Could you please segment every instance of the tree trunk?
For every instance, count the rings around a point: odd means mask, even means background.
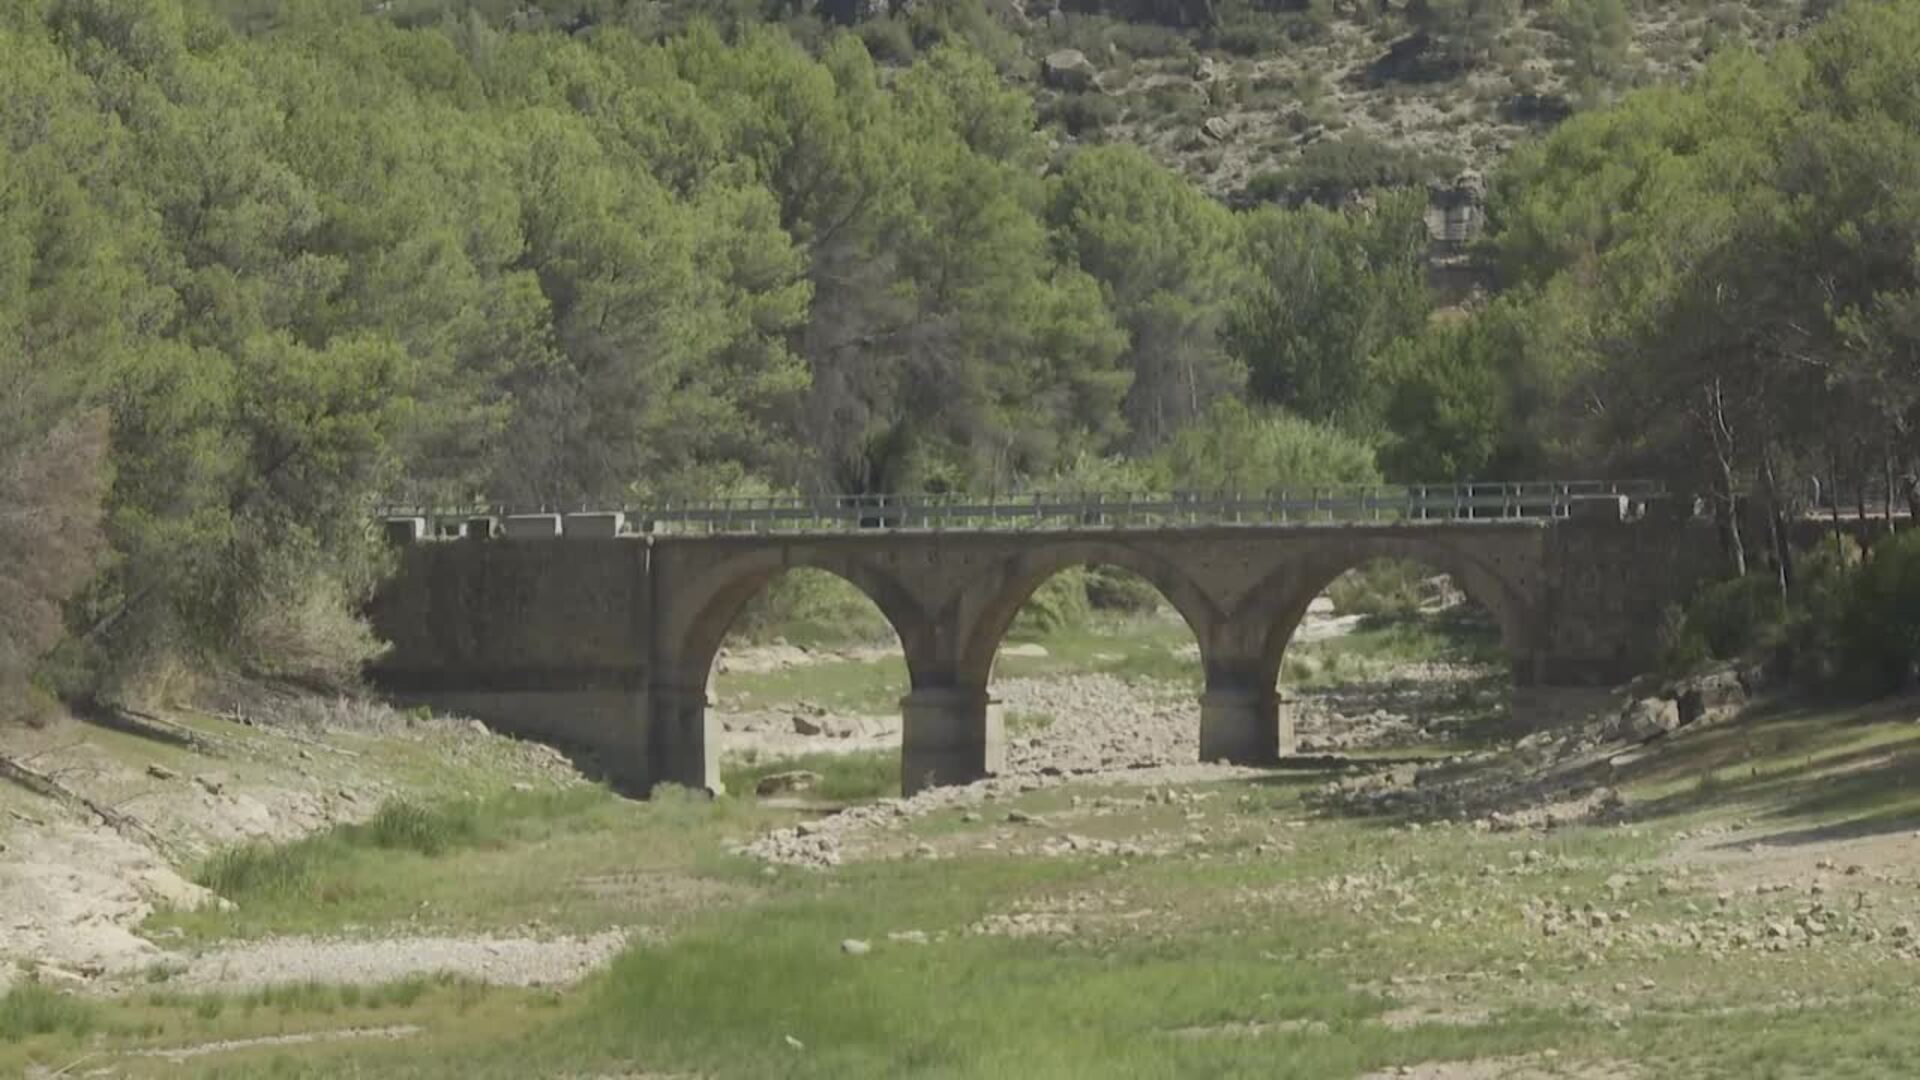
[[[1791,551],[1775,466],[1772,445],[1764,444],[1762,455],[1762,475],[1765,488],[1770,533],[1778,587],[1784,602],[1792,586],[1794,574]]]
[[[1894,464],[1890,451],[1883,455],[1884,491],[1884,508],[1883,521],[1886,533],[1892,534],[1895,529],[1893,515],[1895,491]]]
[[[1716,378],[1704,390],[1706,408],[1704,416],[1717,466],[1715,481],[1716,509],[1720,519],[1721,532],[1735,577],[1744,577],[1747,572],[1747,559],[1738,516],[1737,492],[1733,468],[1734,449],[1733,434],[1725,413],[1725,405],[1720,380]]]
[[[1842,557],[1844,550],[1839,503],[1839,489],[1837,485],[1837,469],[1830,458],[1828,472],[1830,519],[1836,558]]]

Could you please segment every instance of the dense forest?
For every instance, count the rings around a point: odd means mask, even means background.
[[[1484,253],[1501,287],[1488,303],[1438,312],[1426,284],[1425,193],[1386,186],[1347,207],[1229,209],[1134,146],[1058,147],[1039,125],[1020,54],[984,49],[969,34],[930,32],[909,57],[877,58],[865,35],[821,22],[816,33],[699,13],[586,27],[454,13],[398,20],[342,0],[276,5],[272,17],[180,0],[7,0],[0,20],[0,681],[75,695],[108,691],[187,659],[291,675],[341,669],[373,646],[352,612],[379,569],[363,515],[381,497],[559,504],[745,493],[1276,486],[1330,480],[1498,478],[1553,474],[1653,476],[1725,510],[1749,491],[1779,519],[1807,506],[1814,480],[1882,506],[1897,498],[1920,444],[1920,3],[1850,4],[1767,56],[1727,49],[1687,85],[1651,88],[1582,113],[1516,153],[1496,176]],[[1732,562],[1792,561],[1732,529]]]

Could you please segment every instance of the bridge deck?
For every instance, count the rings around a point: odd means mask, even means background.
[[[523,529],[507,528],[508,535],[742,534],[865,531],[1054,531],[1092,528],[1149,529],[1213,526],[1304,526],[1394,524],[1493,524],[1518,521],[1549,521],[1587,512],[1618,516],[1662,493],[1654,484],[1549,481],[1449,486],[1357,486],[1247,494],[1229,493],[1035,494],[990,498],[940,495],[747,498],[628,507],[522,512],[499,506],[443,507],[387,506],[376,515],[393,523],[412,522],[414,537],[459,536],[484,525],[490,536],[504,522],[522,522]]]

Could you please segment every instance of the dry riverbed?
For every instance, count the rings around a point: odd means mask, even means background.
[[[1278,772],[1198,764],[1191,686],[1122,672],[1013,671],[995,686],[1009,716],[1011,774],[979,784],[832,808],[795,795],[625,802],[591,789],[558,754],[459,721],[260,694],[165,714],[195,733],[192,746],[66,722],[8,750],[128,820],[116,828],[59,803],[0,787],[0,979],[89,1001],[74,1020],[42,1001],[23,1037],[0,1005],[0,1065],[51,1072],[86,1054],[103,1075],[149,1075],[190,1066],[252,1076],[298,1050],[301,1075],[899,1075],[940,1059],[962,1075],[1254,1075],[1436,1078],[1742,1076],[1783,1066],[1795,1075],[1908,1075],[1920,1067],[1920,1040],[1906,1022],[1920,998],[1920,703],[1895,701],[1849,712],[1779,706],[1731,709],[1649,740],[1626,699],[1595,697],[1532,733],[1488,699],[1487,671],[1459,661],[1346,660],[1322,650],[1287,691],[1305,739],[1352,756]],[[306,842],[226,872],[237,906],[186,879],[238,840],[291,840],[368,818],[402,794],[425,804],[466,799],[485,811],[443,845]],[[897,725],[797,700],[723,711],[731,736],[780,733],[750,753],[897,752]],[[875,658],[779,648],[734,651],[727,661],[765,680],[875,663]]]

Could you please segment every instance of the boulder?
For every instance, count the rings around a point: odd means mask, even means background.
[[[755,786],[756,794],[766,796],[812,790],[822,779],[820,774],[806,770],[795,770],[770,774],[761,778]]]
[[[1097,89],[1097,70],[1085,54],[1075,49],[1064,49],[1046,55],[1042,63],[1042,80],[1050,87],[1069,92],[1082,92]]]
[[[1691,724],[1718,710],[1736,709],[1745,703],[1747,695],[1738,673],[1730,669],[1710,672],[1688,678],[1677,686],[1675,695],[1681,724]]]
[[[1225,142],[1230,140],[1234,132],[1233,124],[1224,117],[1216,116],[1208,119],[1201,125],[1201,131],[1204,136],[1219,142]]]
[[[822,735],[825,729],[823,725],[807,717],[795,714],[791,719],[792,728],[796,734],[806,736],[815,736]]]
[[[1633,702],[1618,716],[1605,733],[1609,739],[1643,741],[1671,732],[1681,726],[1680,710],[1675,702],[1664,698],[1642,698]]]

